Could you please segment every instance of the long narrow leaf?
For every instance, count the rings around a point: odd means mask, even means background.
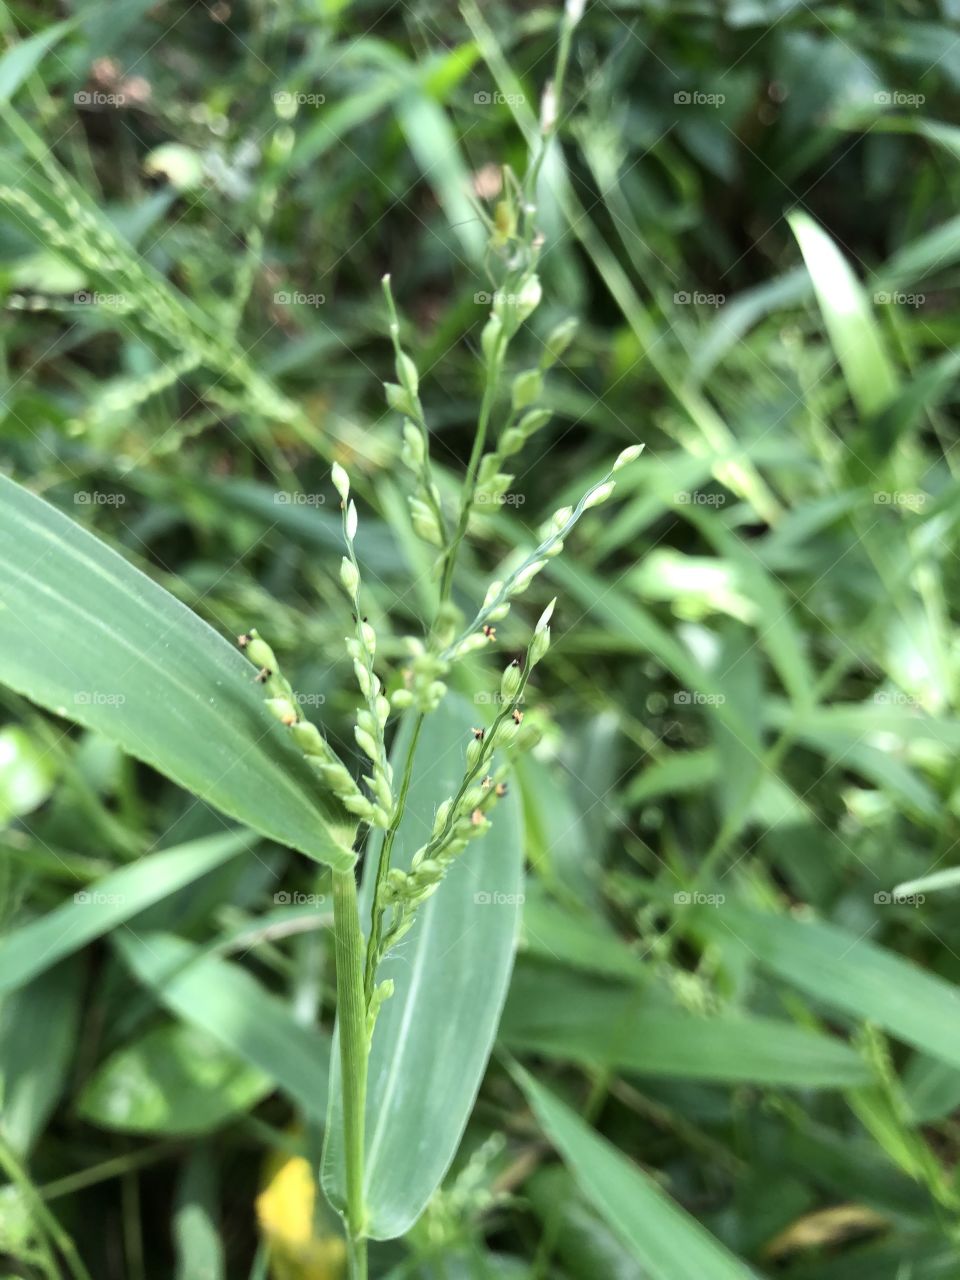
[[[73,521],[7,478],[0,476],[0,681],[50,710],[97,730],[208,802],[260,832],[323,862],[344,868],[355,860],[350,848],[355,824],[318,782],[303,757],[265,709],[249,663],[234,648],[182,604]]]

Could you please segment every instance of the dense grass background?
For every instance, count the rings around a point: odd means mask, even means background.
[[[559,593],[552,652],[536,681],[552,727],[519,778],[530,870],[521,950],[495,1057],[447,1187],[409,1238],[377,1253],[374,1274],[410,1277],[641,1277],[650,1274],[589,1198],[592,1168],[561,1162],[508,1067],[517,1058],[760,1275],[829,1280],[929,1280],[957,1275],[960,935],[950,877],[891,901],[892,889],[958,865],[956,352],[960,171],[960,11],[955,4],[589,3],[577,36],[560,134],[541,183],[544,301],[525,340],[532,360],[551,325],[574,313],[581,331],[549,383],[555,420],[519,460],[510,502],[479,522],[456,592],[470,602],[499,561],[631,443],[647,443],[611,506],[590,514],[500,635],[497,658],[516,652],[545,601]],[[92,529],[228,636],[258,625],[345,752],[352,709],[331,460],[347,464],[365,511],[361,556],[386,668],[395,675],[426,608],[429,559],[406,531],[396,415],[383,411],[381,380],[392,375],[379,280],[389,270],[421,370],[441,488],[463,471],[481,382],[475,354],[494,278],[474,195],[489,200],[505,163],[522,172],[556,40],[558,12],[548,7],[433,3],[154,4],[93,0],[53,14],[37,5],[4,6],[7,45],[47,31],[0,62],[3,469]],[[88,886],[154,852],[224,833],[221,817],[103,741],[0,690],[0,909],[11,943],[0,942],[2,1135],[96,1280],[214,1280],[267,1274],[293,1280],[341,1275],[334,1220],[318,1205],[314,1243],[296,1252],[304,1189],[287,1180],[255,1203],[285,1153],[317,1154],[317,1129],[289,1085],[289,1044],[268,1032],[224,1050],[224,1024],[273,996],[294,1039],[326,1054],[334,1000],[322,881],[306,861],[264,842],[172,893],[149,871],[143,912],[112,926]],[[11,1276],[44,1276],[47,1220],[22,1190],[0,1189],[0,1253]],[[160,929],[207,956],[186,996],[172,997],[141,938]],[[74,909],[25,960],[15,931],[64,902]],[[84,927],[99,934],[65,955],[54,941]]]

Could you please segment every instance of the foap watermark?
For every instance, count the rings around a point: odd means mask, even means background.
[[[727,498],[725,494],[719,494],[700,491],[677,491],[674,495],[674,503],[681,505],[710,506],[718,507],[726,504]]]
[[[725,895],[721,893],[705,893],[698,891],[678,891],[673,896],[674,904],[678,906],[706,906],[719,907],[725,903]]]
[[[126,900],[126,896],[122,894],[101,892],[96,890],[81,890],[74,894],[74,902],[79,905],[107,906],[122,905]]]
[[[299,491],[276,491],[273,496],[274,505],[310,506],[317,507],[325,504],[326,499],[324,493],[311,493]]]
[[[873,302],[877,305],[889,305],[906,306],[916,309],[925,305],[927,295],[920,293],[908,293],[896,291],[881,291],[873,293]]]
[[[697,90],[683,90],[673,93],[673,101],[675,105],[711,106],[716,107],[722,105],[726,102],[726,95],[719,93],[707,93]]]
[[[116,707],[123,706],[126,701],[126,695],[119,693],[115,693],[98,690],[82,690],[74,692],[73,700],[76,706],[95,706]]]
[[[492,105],[521,106],[526,103],[526,97],[522,94],[505,94],[497,90],[492,91],[479,91],[474,94],[473,100],[476,105]]]
[[[106,93],[99,91],[79,91],[73,95],[74,104],[79,107],[88,108],[110,107],[115,108],[123,106],[127,100],[126,95],[122,93]]]
[[[103,293],[96,291],[81,290],[74,293],[73,298],[74,305],[114,307],[125,307],[127,303],[126,295],[119,293]]]
[[[77,491],[74,495],[74,505],[109,506],[123,506],[126,502],[126,498],[123,494],[98,491]]]
[[[292,891],[281,890],[274,893],[273,898],[275,905],[282,906],[298,906],[319,907],[325,905],[327,895],[314,893],[305,893],[296,890]]]
[[[295,91],[275,91],[272,96],[274,105],[281,108],[288,108],[304,106],[318,108],[326,103],[326,96],[321,93],[311,93]]]
[[[479,891],[474,893],[473,898],[474,904],[480,906],[492,905],[496,906],[513,905],[522,905],[525,901],[525,895],[521,893],[514,894],[497,891]]]
[[[516,493],[498,494],[485,494],[481,492],[475,496],[474,501],[478,506],[489,505],[511,506],[518,507],[525,504],[525,495]]]
[[[921,700],[916,696],[897,690],[880,690],[873,693],[873,700],[876,705],[883,705],[917,707],[922,705]]]
[[[321,293],[309,293],[298,291],[276,291],[272,299],[275,305],[287,306],[289,305],[318,307],[324,305],[326,301],[325,295]]]
[[[523,299],[521,294],[498,290],[493,292],[479,291],[473,295],[473,300],[476,305],[487,306],[493,305],[504,306],[515,306],[520,305]]]
[[[707,306],[717,309],[725,305],[725,295],[718,293],[710,293],[694,290],[692,291],[677,291],[673,296],[674,305],[684,305]]]
[[[876,491],[873,495],[873,501],[875,505],[885,505],[905,507],[914,511],[924,507],[929,495],[924,492],[916,491]]]
[[[680,690],[674,693],[673,701],[677,705],[707,705],[712,706],[721,705],[726,702],[726,696],[719,693],[706,694],[695,690]]]
[[[903,893],[895,891],[888,892],[881,891],[874,894],[873,900],[876,905],[888,905],[917,907],[923,904],[927,898],[921,893]]]
[[[327,698],[322,694],[307,694],[295,692],[290,696],[292,701],[301,706],[306,706],[315,708],[324,706]]]
[[[926,101],[926,95],[915,93],[908,93],[896,90],[874,92],[873,100],[876,105],[885,106],[907,107],[916,108],[924,105]]]

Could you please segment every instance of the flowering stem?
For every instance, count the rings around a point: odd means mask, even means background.
[[[416,749],[426,714],[420,712],[416,718],[407,752],[401,784],[392,821],[386,833],[381,847],[377,866],[370,932],[367,945],[365,967],[365,995],[368,1005],[372,996],[380,950],[384,909],[381,905],[383,888],[390,868],[392,849],[405,808],[407,794],[411,783]]]
[[[367,1256],[365,1231],[364,1174],[365,1118],[368,1051],[363,971],[363,947],[354,870],[333,871],[333,889],[337,1000],[339,1018],[343,1137],[346,1174],[346,1205],[345,1214],[350,1260],[350,1280],[367,1280]]]
[[[486,383],[477,428],[465,478],[457,527],[446,551],[440,591],[440,604],[444,604],[449,598],[458,551],[466,531],[473,503],[480,461],[485,444],[488,427],[499,383],[503,352],[502,345],[488,364]]]

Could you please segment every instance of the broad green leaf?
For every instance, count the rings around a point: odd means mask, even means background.
[[[538,966],[520,966],[515,974],[500,1029],[500,1039],[510,1049],[639,1075],[805,1087],[846,1087],[870,1082],[871,1074],[859,1055],[841,1041],[783,1021],[740,1014],[697,1016],[672,1006],[661,993],[648,989],[630,990],[583,980]]]
[[[548,1233],[556,1233],[556,1255],[563,1258],[564,1274],[575,1280],[646,1280],[646,1276],[631,1253],[581,1193],[567,1169],[559,1165],[551,1165],[541,1169],[523,1184],[523,1198],[532,1208]]]
[[[887,353],[870,303],[845,258],[828,234],[809,215],[798,211],[789,216],[789,220],[808,268],[836,357],[842,369],[853,401],[865,417],[881,411],[896,395],[898,388],[896,373]]]
[[[5,996],[0,1004],[0,1132],[17,1152],[27,1154],[41,1132],[63,1089],[75,1047],[86,973],[85,964],[69,963],[50,969],[19,990]],[[36,1035],[39,1027],[45,1028],[42,1040]]]
[[[5,477],[0,481],[0,681],[50,710],[99,731],[207,802],[269,837],[333,866],[351,866],[354,824],[320,784],[284,729],[268,714],[250,664],[230,644],[173,597],[69,518]]]
[[[755,1274],[671,1199],[656,1182],[585,1124],[567,1105],[518,1067],[515,1074],[543,1129],[568,1166],[583,1193],[637,1259],[648,1270],[652,1280],[752,1280]]]
[[[113,944],[136,978],[149,988],[162,1004],[183,1021],[206,1032],[225,1048],[268,1076],[309,1115],[322,1120],[326,1109],[330,1044],[329,1037],[296,1021],[292,1012],[244,969],[169,934],[151,933],[141,938],[126,930],[114,935]]]
[[[737,938],[761,965],[817,1000],[844,1010],[858,1019],[873,1022],[901,1040],[946,1063],[960,1067],[960,990],[955,986],[880,947],[859,935],[829,924],[801,921],[787,916],[766,913],[728,902],[716,915],[718,919],[711,933],[718,937]],[[704,912],[703,921],[711,924]]]
[[[371,1051],[366,1132],[366,1199],[369,1235],[380,1240],[400,1236],[416,1221],[453,1160],[476,1097],[494,1040],[512,968],[522,890],[523,855],[519,805],[512,791],[493,811],[491,831],[466,849],[438,890],[422,907],[416,925],[378,972],[378,980],[393,978],[397,990],[381,1009]],[[453,696],[426,722],[417,752],[416,767],[396,845],[396,865],[404,866],[429,835],[437,806],[456,791],[464,769],[464,753],[477,710]],[[322,1177],[330,1200],[343,1202],[339,1114],[332,1108]],[[405,723],[394,749],[394,767],[398,774],[412,725]],[[368,914],[375,858],[369,856],[362,897],[364,919]],[[339,1061],[334,1052],[331,1097],[338,1095]]]
[[[5,51],[0,59],[0,103],[8,102],[23,82],[33,71],[52,46],[61,40],[74,25],[73,20],[66,20],[48,27],[36,34],[18,42]]]
[[[256,839],[250,832],[240,831],[206,837],[148,857],[112,873],[72,897],[51,912],[16,929],[0,940],[0,992],[18,988],[71,953],[90,943],[251,846]]]
[[[234,1056],[215,1039],[197,1027],[174,1024],[158,1027],[111,1055],[86,1083],[76,1105],[82,1118],[106,1128],[142,1133],[195,1134],[210,1132],[238,1113],[248,1109],[273,1089],[271,1077]]]

